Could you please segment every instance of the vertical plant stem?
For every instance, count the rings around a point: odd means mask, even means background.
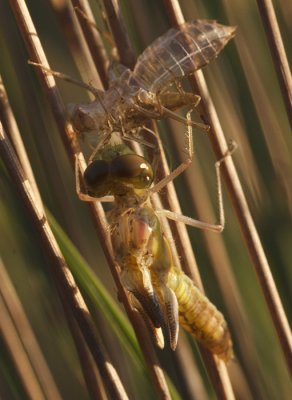
[[[123,303],[139,340],[152,375],[155,383],[159,398],[164,399],[170,399],[170,395],[161,369],[159,365],[149,338],[145,331],[144,326],[138,316],[133,313],[126,294],[120,282],[117,268],[109,234],[107,222],[101,204],[89,204],[94,216],[94,221],[105,255],[107,259],[118,290],[119,296]],[[66,119],[65,109],[59,93],[56,87],[54,77],[40,69],[39,72],[47,94],[56,121],[66,148],[73,164],[74,162],[74,154],[78,153],[79,147],[74,132],[71,126]],[[47,60],[39,39],[32,22],[27,9],[23,1],[19,1],[13,0],[11,4],[13,10],[27,47],[31,60],[40,63],[49,69]],[[86,341],[93,355],[96,362],[98,362],[98,347],[93,345],[95,339],[97,339],[90,326],[88,326]],[[111,382],[117,382],[120,389],[121,396],[126,396],[114,369],[113,373],[117,378]],[[77,323],[90,325],[87,320],[82,320],[84,316],[80,315],[81,320]],[[108,388],[108,380],[105,374],[101,370],[101,375],[105,381]],[[110,363],[109,367],[113,368]],[[82,330],[83,335],[85,330]]]
[[[128,398],[116,372],[107,355],[97,335],[92,318],[70,271],[61,253],[58,245],[51,230],[46,217],[42,208],[39,208],[35,200],[33,192],[29,182],[25,176],[12,147],[0,122],[0,153],[5,165],[18,189],[31,216],[34,224],[39,231],[43,240],[44,245],[51,259],[51,265],[54,276],[58,284],[59,294],[62,302],[69,305],[91,352],[103,378],[108,391],[114,398],[123,400]]]
[[[107,57],[100,34],[97,28],[94,24],[94,17],[87,0],[72,0],[72,4],[76,10],[76,14],[85,38],[96,68],[98,70],[100,78],[105,88],[107,87],[107,69],[109,63]]]
[[[116,43],[121,63],[129,68],[133,68],[135,64],[135,56],[132,50],[131,46],[125,25],[123,19],[120,7],[119,6],[119,2],[116,0],[103,0],[107,15]]]
[[[224,362],[217,361],[216,358],[200,346],[200,349],[208,369],[209,374],[215,389],[219,397],[223,399],[233,399],[234,397],[232,389]],[[121,22],[121,14],[116,5],[116,1],[108,0],[104,0],[105,7],[112,12],[110,21],[113,27],[115,27]],[[175,206],[174,212],[175,211],[180,213],[180,209],[174,189],[173,185],[172,187],[173,191],[169,192],[169,188],[167,187],[169,199],[173,197],[176,201],[171,204]],[[121,36],[123,29],[119,29],[118,33],[115,37],[118,49],[123,52],[123,44],[125,41]],[[197,268],[194,268],[194,264],[190,264],[187,269],[191,271],[195,271],[196,284],[203,290],[199,273]],[[179,228],[185,229],[185,238],[182,248],[185,249],[189,243],[190,244],[184,224],[178,224]],[[190,245],[189,253],[193,253]],[[170,171],[166,165],[166,171]],[[178,237],[182,232],[178,231]],[[129,49],[127,47],[127,54],[129,53]],[[126,65],[131,65],[130,62]],[[112,32],[115,32],[114,28]],[[120,40],[121,44],[119,45]]]
[[[262,288],[279,340],[287,364],[290,371],[292,371],[292,340],[291,333],[285,312],[268,263],[259,237],[256,228],[249,210],[245,196],[232,160],[230,157],[223,165],[222,172],[234,206],[253,264]],[[203,75],[201,71],[197,71],[192,81],[201,96],[205,115],[207,115],[211,126],[210,137],[217,159],[221,159],[226,152],[228,147],[215,109],[207,88]],[[171,21],[176,26],[184,22],[179,5],[178,1],[174,0],[164,0]]]
[[[26,316],[20,301],[7,273],[4,264],[0,258],[0,312],[1,316],[0,329],[1,333],[13,360],[21,381],[27,393],[28,397],[32,400],[61,400],[61,396],[56,385],[40,349],[29,322]]]
[[[6,92],[3,84],[1,82],[0,93],[0,119],[5,121],[5,125],[9,133],[9,137],[12,138],[15,151],[16,151],[25,175],[29,181],[37,203],[37,207],[43,211],[43,206],[37,185],[35,181],[31,166],[27,156],[17,124],[9,104]],[[92,361],[89,357],[88,349],[86,348],[83,337],[81,335],[76,323],[73,319],[72,313],[67,303],[64,303],[65,309],[65,314],[67,318],[79,357],[83,374],[89,393],[91,393],[93,398],[101,398],[96,381],[95,373]],[[24,340],[29,335],[27,323],[23,317],[22,328],[18,330],[22,336],[23,334]],[[35,367],[35,371],[40,374],[44,371],[48,374],[45,369],[45,365],[40,365],[40,363]],[[48,392],[47,397],[56,399],[61,397],[54,392],[54,388],[52,385],[52,396],[48,387]],[[51,380],[49,375],[45,378],[41,379],[45,386],[50,384]],[[27,350],[27,353],[33,356],[38,350],[35,343],[35,350]],[[19,303],[18,308],[19,308],[17,322],[22,314]],[[12,287],[10,287],[10,293],[9,297],[11,298],[13,294]],[[29,340],[32,346],[34,339],[33,337]],[[41,361],[41,355],[40,353],[37,359]],[[27,332],[24,331],[25,326],[27,326]]]
[[[257,3],[266,33],[275,68],[277,74],[288,118],[290,123],[290,127],[292,128],[292,78],[280,31],[275,12],[273,5],[272,0],[257,0]]]
[[[40,206],[42,205],[42,202],[34,176],[21,136],[15,119],[11,109],[7,95],[1,76],[0,77],[0,119],[3,124],[3,126],[9,137],[12,142],[21,164],[32,186],[37,200]]]

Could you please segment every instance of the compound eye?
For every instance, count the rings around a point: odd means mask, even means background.
[[[111,169],[111,175],[122,182],[126,184],[132,184],[134,188],[139,189],[144,189],[150,186],[153,180],[153,171],[151,165],[146,161],[144,157],[139,156],[135,154],[126,154],[128,155],[123,155],[116,158],[112,161],[110,169]]]
[[[99,187],[106,182],[107,179],[109,174],[109,163],[103,160],[95,160],[90,164],[88,165],[84,172],[84,180],[86,184],[89,188],[97,188]]]

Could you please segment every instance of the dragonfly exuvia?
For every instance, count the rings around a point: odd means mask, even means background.
[[[181,25],[177,28],[172,28],[149,45],[139,57],[133,71],[120,64],[113,64],[109,71],[109,89],[104,92],[86,84],[78,82],[68,76],[51,70],[39,64],[31,63],[42,68],[49,73],[78,84],[85,87],[95,95],[95,101],[70,105],[71,122],[76,131],[80,133],[94,132],[96,136],[96,141],[101,147],[115,130],[122,133],[124,137],[131,137],[139,131],[149,119],[159,119],[167,117],[186,123],[186,119],[174,111],[180,108],[186,106],[190,109],[198,105],[200,97],[193,93],[186,92],[182,89],[181,80],[185,77],[200,69],[212,61],[235,35],[235,27],[222,25],[212,20],[195,20]],[[187,122],[192,125],[205,130],[209,128],[207,124],[191,121]]]

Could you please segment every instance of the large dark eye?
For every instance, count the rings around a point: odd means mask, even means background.
[[[153,180],[153,171],[151,165],[142,157],[135,154],[128,154],[117,157],[113,160],[110,167],[111,175],[118,179],[122,182],[132,184],[134,188],[138,189],[142,189],[146,188],[150,186]]]
[[[102,160],[96,160],[89,164],[88,166],[84,172],[84,180],[86,184],[89,188],[97,188],[101,185],[104,184],[109,174],[109,165],[106,161]]]

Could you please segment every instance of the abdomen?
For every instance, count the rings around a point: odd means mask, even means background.
[[[211,352],[215,354],[226,362],[231,358],[233,354],[231,337],[225,320],[222,314],[194,284],[193,281],[178,268],[172,268],[168,278],[168,286],[174,291],[178,301],[179,307],[179,316],[180,324],[200,342],[205,347]]]

